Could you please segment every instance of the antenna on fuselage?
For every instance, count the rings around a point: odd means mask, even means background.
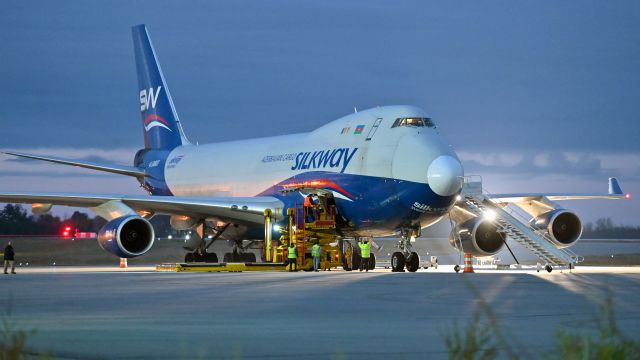
[[[354,113],[357,113],[358,111],[356,106],[354,106]]]

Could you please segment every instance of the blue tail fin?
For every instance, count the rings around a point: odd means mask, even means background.
[[[145,149],[165,149],[170,150],[180,145],[188,143],[183,131],[156,55],[145,25],[139,25],[132,28],[136,64],[138,77],[141,112],[143,124]]]

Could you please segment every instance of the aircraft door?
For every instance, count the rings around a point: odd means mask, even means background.
[[[379,117],[374,121],[374,122],[365,140],[366,141],[370,141],[375,134],[383,118]]]

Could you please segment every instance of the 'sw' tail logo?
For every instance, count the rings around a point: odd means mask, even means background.
[[[141,112],[147,111],[151,105],[151,109],[155,109],[159,93],[162,87],[158,86],[154,94],[154,89],[152,88],[148,89],[144,89],[140,91],[140,96]]]
[[[154,111],[155,109],[158,98],[160,92],[162,87],[158,86],[155,90],[152,88],[140,90],[140,96],[141,112],[149,111],[150,106]],[[169,131],[173,131],[170,128],[171,125],[163,118],[159,115],[155,114],[148,114],[144,119],[144,127],[147,132],[151,129],[155,127],[161,127]]]

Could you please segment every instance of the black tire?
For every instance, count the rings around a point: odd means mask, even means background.
[[[369,262],[369,267],[368,265],[369,270],[373,270],[375,269],[375,265],[376,261],[375,254],[371,253],[370,255]]]
[[[233,253],[225,253],[223,257],[223,262],[225,263],[234,262],[233,259]]]
[[[206,259],[205,256],[197,252],[194,252],[193,255],[193,261],[196,262],[205,262]]]
[[[551,273],[553,269],[551,265],[547,265],[546,264],[545,269],[548,273]]]
[[[416,272],[419,268],[419,256],[416,252],[412,252],[407,259],[406,263],[406,267],[409,272]]]
[[[454,271],[457,273],[459,273],[460,269],[461,269],[459,265],[455,265],[454,267]]]
[[[351,261],[352,269],[354,270],[358,270],[360,269],[361,261],[361,256],[358,254],[354,253],[353,252]]]
[[[240,256],[243,262],[250,263],[254,263],[258,260],[256,260],[256,256],[254,253],[250,252],[247,253],[241,254],[240,255]]]
[[[193,263],[195,259],[194,253],[189,252],[191,253],[185,253],[185,263]]]
[[[393,252],[391,260],[391,264],[392,272],[402,272],[404,271],[405,263],[405,257],[403,253],[399,252]]]
[[[205,262],[210,263],[216,263],[218,262],[218,258],[216,254],[217,253],[206,253],[205,256]]]

